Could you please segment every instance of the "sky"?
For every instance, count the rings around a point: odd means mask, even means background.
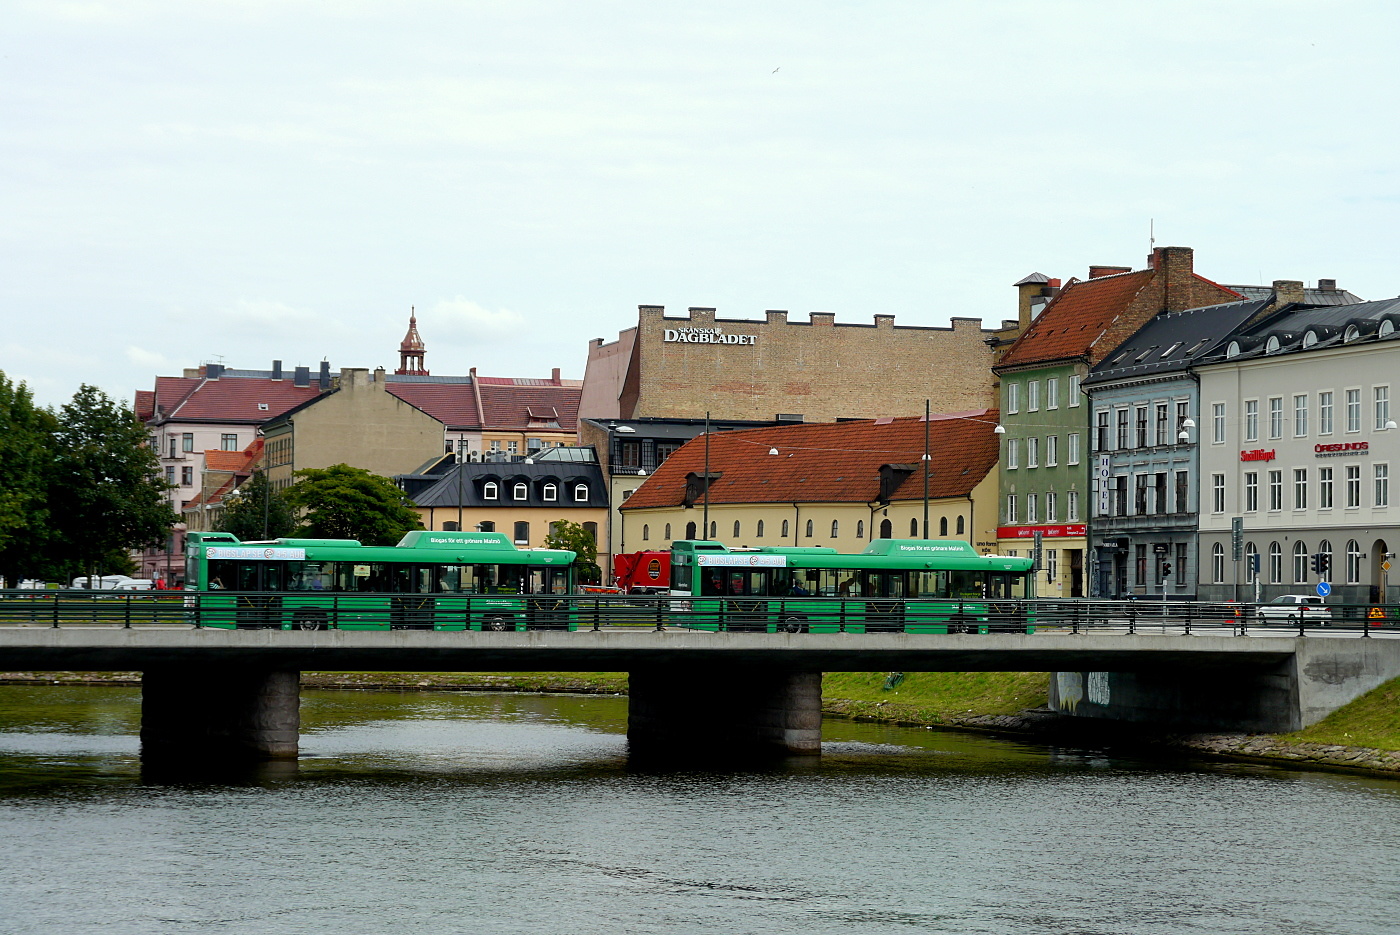
[[[635,324],[637,304],[718,307],[720,317],[761,318],[764,309],[835,311],[840,322],[893,313],[901,325],[944,325],[949,317],[1014,318],[1016,281],[1028,273],[1085,277],[1090,263],[1143,267],[1151,243],[1195,247],[1197,272],[1226,284],[1329,278],[1369,300],[1396,296],[1400,145],[1393,39],[1400,29],[1400,5],[1388,2],[943,2],[726,2],[306,0],[7,0],[0,46],[0,372],[29,384],[41,404],[62,404],[85,382],[125,400],[155,379],[211,360],[236,368],[394,366],[414,306],[432,373],[582,377],[588,342]]]

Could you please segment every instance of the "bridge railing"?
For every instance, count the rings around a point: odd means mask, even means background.
[[[757,633],[942,634],[1119,632],[1127,635],[1155,633],[1201,633],[1400,636],[1400,605],[1339,604],[1295,606],[1225,602],[1161,601],[922,599],[733,596],[686,598],[662,595],[422,594],[377,594],[325,592],[121,592],[78,590],[0,590],[0,626],[157,628],[162,627],[293,630],[595,630],[625,628],[672,629]]]

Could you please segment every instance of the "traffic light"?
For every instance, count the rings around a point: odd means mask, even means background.
[[[1162,562],[1162,577],[1170,577],[1172,570],[1172,564],[1169,562]]]
[[[1320,575],[1323,570],[1323,553],[1313,553],[1310,558],[1310,566],[1313,573]]]
[[[1330,571],[1330,553],[1319,553],[1317,557],[1319,561],[1319,566],[1318,570],[1320,574],[1325,575]]]

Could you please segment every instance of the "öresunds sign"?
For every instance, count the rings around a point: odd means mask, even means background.
[[[665,329],[663,341],[667,343],[687,343],[741,345],[755,345],[757,335],[725,334],[720,328],[700,328],[688,327],[680,329]]]

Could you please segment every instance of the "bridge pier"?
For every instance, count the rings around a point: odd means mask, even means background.
[[[631,754],[645,758],[751,758],[820,755],[821,738],[821,673],[742,667],[704,667],[656,666],[629,672],[628,740]]]
[[[188,762],[295,758],[299,750],[299,672],[229,666],[146,669],[143,673],[142,690],[141,748],[143,759]]]

